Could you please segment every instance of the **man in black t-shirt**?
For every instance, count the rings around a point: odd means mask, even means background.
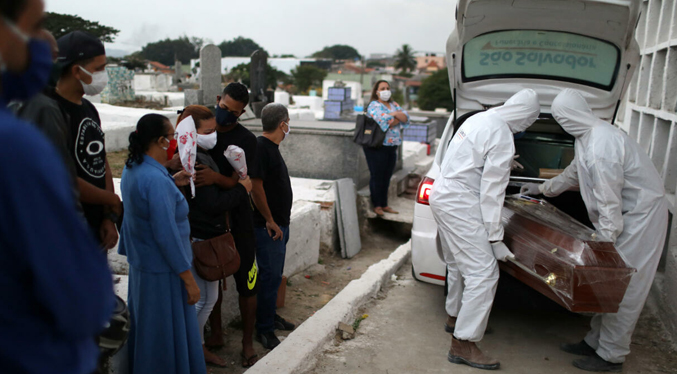
[[[293,198],[291,183],[286,164],[279,151],[279,145],[290,132],[288,109],[280,103],[272,103],[265,106],[262,112],[263,135],[258,137],[256,164],[250,172],[253,186],[252,195],[256,208],[254,216],[259,272],[260,290],[258,296],[258,304],[256,325],[258,338],[266,348],[273,349],[280,343],[274,333],[274,329],[293,330],[295,326],[276,314],[276,304],[278,289],[281,283],[289,234],[290,217]]]
[[[225,157],[223,152],[232,144],[244,149],[248,170],[254,167],[256,152],[256,137],[248,130],[238,123],[238,119],[244,112],[249,99],[247,87],[239,83],[231,83],[224,90],[221,96],[217,97],[216,113],[217,127],[217,145],[209,152],[219,169],[220,174],[204,166],[197,166],[196,186],[210,185],[214,184],[225,189],[230,189],[238,183],[239,177]],[[239,304],[243,325],[243,337],[242,366],[247,367],[252,366],[258,359],[253,347],[253,336],[257,305],[258,279],[258,270],[256,262],[256,248],[253,224],[253,207],[248,197],[235,208],[231,210],[232,233],[240,258],[240,268],[234,275],[239,297]],[[214,347],[223,346],[223,339],[221,315],[221,305],[222,297],[221,294],[210,316],[211,337],[204,342],[206,346]]]
[[[45,119],[45,123],[38,124],[47,132],[59,133],[50,137],[57,148],[68,154],[74,166],[82,209],[86,220],[101,246],[106,250],[113,248],[119,239],[115,225],[122,211],[121,201],[114,191],[112,175],[106,156],[105,139],[98,112],[92,103],[82,97],[86,94],[98,95],[106,85],[108,78],[106,71],[107,60],[103,43],[95,37],[85,32],[75,31],[60,37],[57,42],[59,51],[56,65],[62,70],[56,88],[45,90],[45,99],[25,109],[24,114]],[[60,121],[49,121],[48,118],[58,118]]]

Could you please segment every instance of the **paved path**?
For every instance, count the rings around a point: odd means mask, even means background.
[[[338,373],[381,373],[385,374],[408,373],[480,373],[484,372],[462,365],[451,364],[446,359],[451,337],[442,330],[446,315],[443,306],[444,299],[443,288],[412,280],[409,263],[399,271],[400,279],[394,282],[384,299],[377,301],[365,311],[370,316],[361,323],[356,339],[336,344],[331,344],[319,360],[312,374]],[[524,289],[520,283],[505,281],[499,286],[499,297],[489,320],[494,332],[485,336],[481,346],[491,355],[501,360],[501,373],[550,374],[584,373],[569,364],[577,357],[558,351],[559,342],[580,340],[587,330],[588,318],[561,310],[528,289]],[[633,350],[625,365],[624,373],[676,373],[677,367],[674,354],[670,354],[668,343],[661,341],[661,333],[655,319],[646,311],[639,325]]]

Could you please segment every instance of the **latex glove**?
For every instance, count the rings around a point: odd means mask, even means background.
[[[507,261],[508,258],[512,259],[516,259],[514,255],[502,241],[498,241],[500,242],[491,243],[492,248],[495,258],[500,261]]]
[[[520,157],[519,155],[515,155],[512,160],[511,163],[511,170],[519,169],[522,170],[524,169],[524,166],[515,160]]]
[[[533,196],[542,194],[542,192],[540,188],[541,184],[535,183],[526,183],[521,187],[520,192],[521,195],[526,195]]]

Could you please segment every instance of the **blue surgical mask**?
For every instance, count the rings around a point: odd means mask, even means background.
[[[217,105],[216,108],[216,115],[215,115],[218,126],[228,126],[236,123],[239,117],[235,115],[231,112],[225,109],[224,109]]]
[[[30,54],[30,58],[28,67],[24,72],[18,73],[12,72],[7,70],[1,74],[2,89],[0,96],[4,101],[8,102],[16,100],[24,101],[29,99],[41,91],[48,83],[52,70],[53,63],[51,53],[51,48],[48,42],[33,38],[28,41],[28,50]]]
[[[50,76],[53,63],[52,61],[51,48],[48,42],[30,37],[18,28],[15,23],[3,17],[3,20],[15,34],[21,38],[26,44],[29,55],[27,69],[20,73],[12,72],[6,69],[0,57],[0,81],[2,85],[2,89],[0,92],[0,101],[8,103],[14,100],[26,100],[38,93],[44,88],[48,81]]]

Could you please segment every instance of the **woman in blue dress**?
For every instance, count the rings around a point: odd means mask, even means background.
[[[131,326],[128,343],[129,357],[129,372],[138,374],[155,373],[171,374],[206,373],[206,368],[194,304],[200,299],[200,291],[191,272],[192,254],[188,216],[188,204],[176,185],[186,185],[190,176],[184,171],[172,178],[163,165],[167,160],[167,149],[176,145],[174,128],[166,117],[150,113],[139,120],[136,131],[130,134],[129,156],[122,177],[121,187],[125,210],[120,239],[119,254],[126,255],[130,265],[128,303],[131,320]]]

